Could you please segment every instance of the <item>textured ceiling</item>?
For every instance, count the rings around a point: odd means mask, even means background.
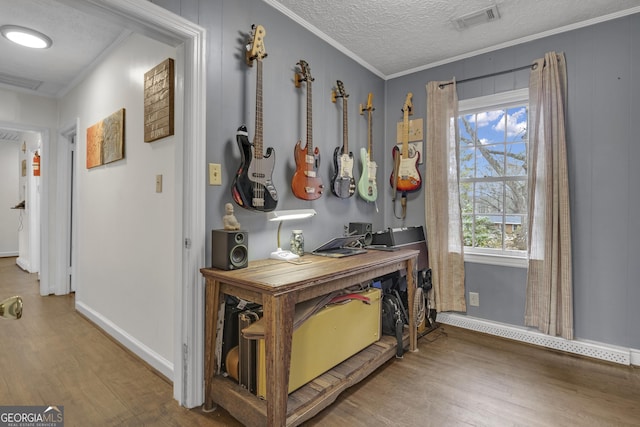
[[[532,38],[563,27],[640,12],[640,0],[481,0],[262,0],[303,25],[383,78],[395,77],[410,72],[509,44],[516,40]],[[33,80],[37,88],[31,92],[51,96],[61,96],[74,84],[99,56],[125,34],[125,24],[88,13],[87,0],[0,0],[0,25],[9,24],[29,26],[48,34],[54,41],[52,48],[41,51],[32,51],[19,47],[0,37],[0,88],[4,77]],[[453,24],[456,18],[497,4],[501,19],[460,30]]]
[[[327,36],[340,46],[353,53],[362,64],[383,77],[398,75],[417,69],[439,64],[483,50],[499,47],[520,39],[533,37],[567,26],[572,26],[613,14],[622,15],[640,11],[640,0],[497,0],[348,0],[264,0],[295,19],[306,21],[309,28]],[[498,7],[500,19],[461,30],[453,22],[458,18],[494,5]]]

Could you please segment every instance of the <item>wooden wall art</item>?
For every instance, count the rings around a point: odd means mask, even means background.
[[[174,135],[174,63],[173,59],[169,58],[149,71],[144,76],[144,142],[151,142],[169,136]]]
[[[87,169],[120,160],[124,158],[125,109],[123,108],[99,122],[87,128],[87,152],[86,165]]]

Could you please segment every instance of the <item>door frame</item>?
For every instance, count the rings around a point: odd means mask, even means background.
[[[75,277],[75,265],[76,253],[75,234],[71,231],[75,228],[76,214],[72,211],[73,207],[71,201],[75,196],[76,181],[72,179],[76,161],[72,164],[70,160],[70,152],[75,149],[72,138],[77,137],[79,130],[78,118],[74,123],[61,128],[58,139],[58,148],[56,169],[59,173],[56,188],[59,188],[57,202],[58,218],[63,219],[57,222],[56,230],[57,234],[56,239],[58,246],[57,253],[59,257],[55,271],[54,289],[50,290],[57,295],[68,294],[71,290],[68,284],[69,276]],[[71,217],[72,222],[68,221]]]
[[[205,181],[202,175],[206,165],[206,69],[205,52],[206,30],[198,25],[146,0],[60,0],[82,10],[90,9],[89,13],[104,15],[106,19],[114,19],[126,23],[127,28],[154,39],[175,46],[177,51],[176,64],[184,65],[176,68],[176,91],[182,91],[184,104],[175,106],[176,118],[180,113],[183,123],[183,147],[181,164],[182,174],[176,178],[178,200],[182,200],[182,206],[178,208],[175,248],[180,248],[181,259],[176,260],[176,270],[174,310],[174,352],[173,375],[173,396],[182,405],[189,408],[201,405],[204,401],[203,385],[204,335],[204,282],[199,272],[204,265],[206,237],[205,228]]]
[[[0,121],[0,128],[21,132],[36,133],[40,135],[40,145],[38,149],[40,156],[40,170],[41,174],[36,192],[38,199],[39,209],[31,213],[36,216],[33,220],[40,225],[36,231],[39,236],[35,238],[37,247],[35,248],[30,245],[31,268],[37,272],[40,284],[40,295],[47,295],[51,293],[49,288],[50,284],[49,269],[49,253],[48,249],[49,239],[49,229],[48,225],[49,213],[49,185],[51,174],[50,132],[48,128],[39,125],[21,124],[13,122]],[[28,155],[26,161],[31,161]]]

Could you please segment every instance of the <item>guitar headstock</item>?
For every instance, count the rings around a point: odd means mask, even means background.
[[[361,104],[359,106],[360,113],[361,115],[366,111],[374,111],[375,109],[372,102],[373,97],[373,93],[369,92],[366,107]]]
[[[295,71],[294,79],[295,87],[300,87],[300,81],[306,81],[311,82],[315,80],[311,75],[310,67],[306,61],[302,59],[296,64],[300,66],[300,72]]]
[[[413,110],[412,101],[412,94],[413,93],[409,92],[406,97],[405,101],[403,105],[402,111],[405,112],[407,112],[410,116],[412,113],[412,108]]]
[[[254,59],[260,60],[266,57],[267,55],[264,44],[264,36],[267,34],[263,26],[254,24],[252,27],[252,33],[248,42],[246,46],[246,63],[251,67]]]
[[[337,80],[337,89],[332,90],[332,96],[331,100],[335,103],[336,102],[336,98],[340,97],[341,98],[348,98],[349,95],[345,91],[343,82],[339,80]]]

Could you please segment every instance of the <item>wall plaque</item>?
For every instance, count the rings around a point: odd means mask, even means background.
[[[169,58],[149,71],[144,76],[144,142],[151,142],[174,134],[174,63],[173,59]]]

